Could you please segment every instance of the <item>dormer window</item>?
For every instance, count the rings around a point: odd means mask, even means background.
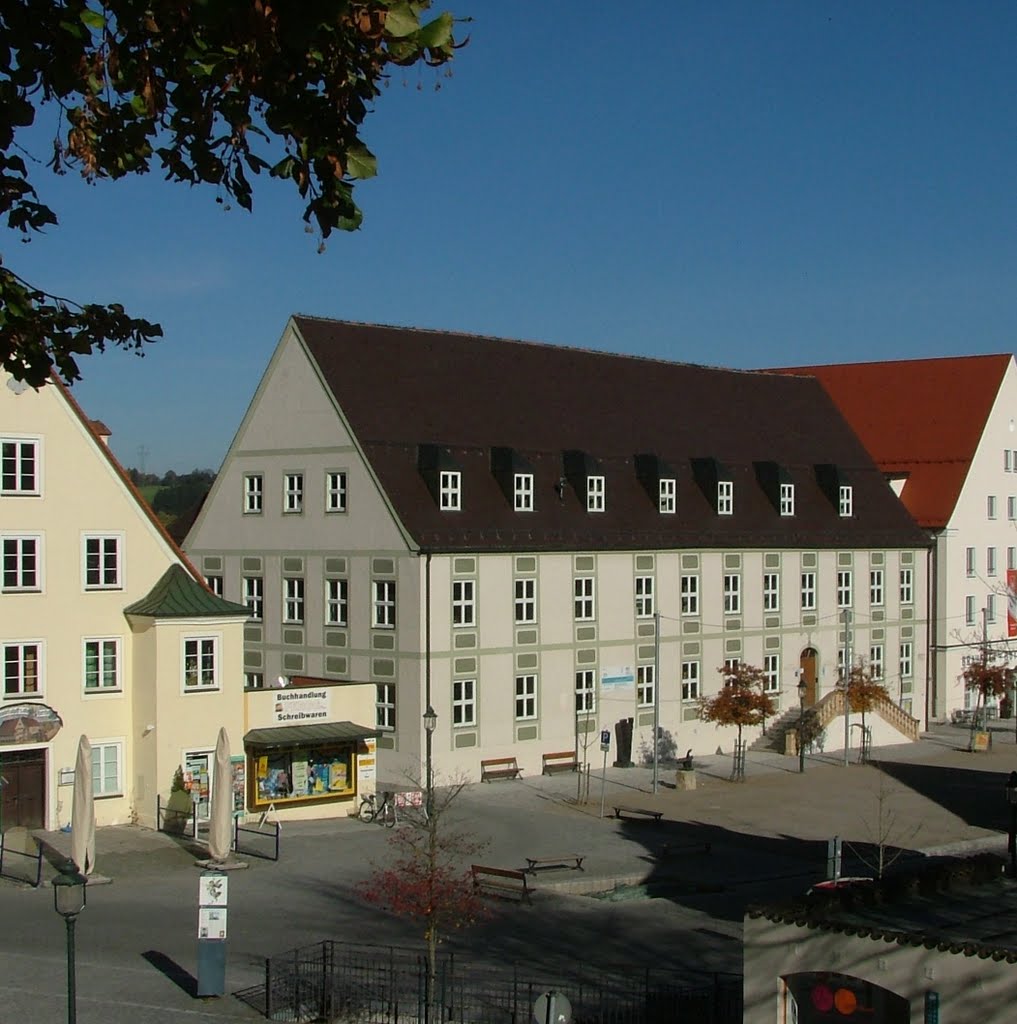
[[[675,479],[671,478],[661,478],[659,481],[659,501],[658,506],[660,514],[676,514],[676,497],[677,483]]]
[[[793,483],[781,483],[779,493],[779,503],[780,515],[785,517],[794,516],[795,512],[795,487]]]
[[[450,511],[456,511],[461,510],[461,473],[457,471],[441,471],[439,475],[439,506],[441,510]]]
[[[851,517],[853,514],[853,487],[850,485],[840,485],[838,495],[838,508],[840,517]]]
[[[526,512],[534,510],[534,476],[530,473],[514,473],[513,478],[514,511]]]
[[[605,477],[596,475],[594,476],[588,476],[586,481],[587,509],[588,512],[601,512],[605,511]]]
[[[733,482],[729,480],[719,480],[717,484],[717,511],[718,515],[729,515],[733,514]]]

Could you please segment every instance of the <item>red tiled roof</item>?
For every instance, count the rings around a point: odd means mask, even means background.
[[[1012,358],[1010,354],[778,368],[770,372],[817,377],[884,473],[907,477],[901,496],[903,503],[921,527],[942,529],[950,519],[1004,375]]]

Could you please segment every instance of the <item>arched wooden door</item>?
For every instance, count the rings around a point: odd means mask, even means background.
[[[817,673],[818,653],[815,648],[807,647],[802,652],[800,656],[800,678],[806,683],[805,705],[810,707],[816,703],[817,697]]]

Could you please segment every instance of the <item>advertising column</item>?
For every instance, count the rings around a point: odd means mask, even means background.
[[[222,996],[225,991],[225,973],[227,926],[227,874],[217,871],[204,871],[199,880],[198,947],[197,963],[198,967],[197,996]]]

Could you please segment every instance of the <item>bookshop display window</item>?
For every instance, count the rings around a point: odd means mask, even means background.
[[[355,789],[355,746],[348,744],[322,747],[256,751],[251,756],[255,806],[309,801],[354,795]]]

